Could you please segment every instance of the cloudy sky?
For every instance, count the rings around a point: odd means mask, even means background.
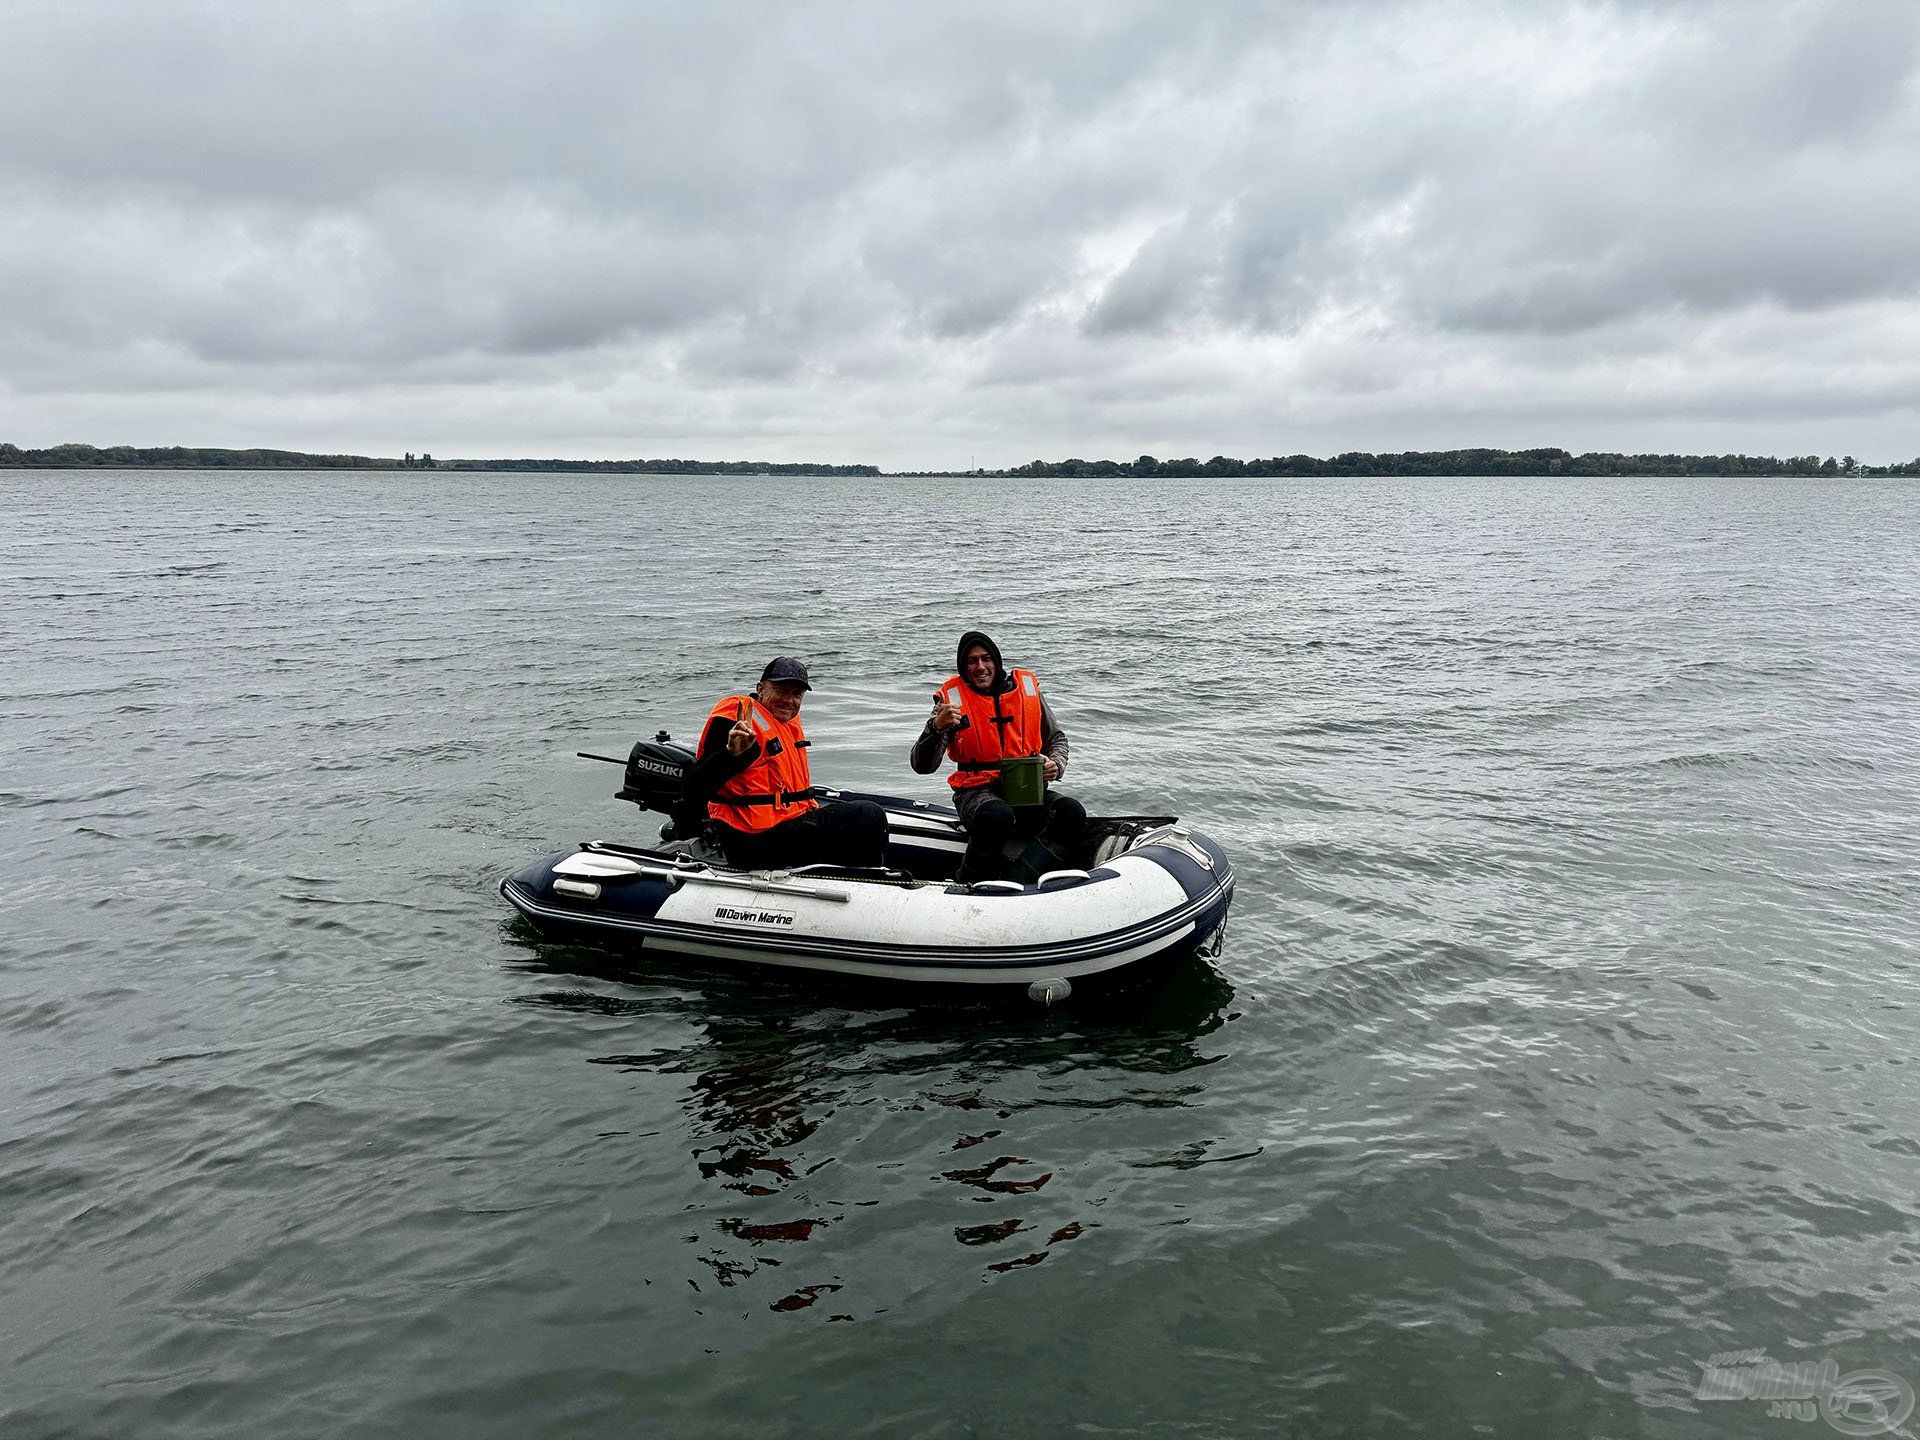
[[[0,0],[0,439],[488,455],[817,459],[916,468],[1080,456],[1261,455],[1473,445],[1838,454],[1901,460],[1920,454],[1920,12],[1915,0],[1732,0],[1728,3],[1039,3],[694,3],[352,0]]]

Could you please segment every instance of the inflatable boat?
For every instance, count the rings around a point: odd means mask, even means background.
[[[725,962],[746,962],[920,984],[1016,987],[1049,1004],[1070,994],[1075,985],[1194,953],[1219,954],[1234,886],[1233,867],[1213,840],[1165,815],[1092,818],[1085,868],[1067,865],[1037,842],[1015,842],[1008,854],[1010,879],[963,886],[952,881],[967,840],[952,808],[914,799],[814,787],[819,800],[871,800],[885,810],[890,834],[882,867],[866,870],[817,865],[779,871],[747,871],[728,866],[681,801],[681,779],[693,756],[664,733],[633,746],[618,797],[669,816],[656,846],[587,842],[532,862],[500,882],[504,898],[543,934],[559,939]]]

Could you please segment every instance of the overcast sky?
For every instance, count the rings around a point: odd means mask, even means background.
[[[1909,460],[1920,446],[1920,5],[1913,0],[1734,0],[1730,3],[954,3],[376,3],[0,0],[0,439],[485,455],[817,459],[920,468],[1068,457],[1261,455],[1473,445],[1834,454]]]

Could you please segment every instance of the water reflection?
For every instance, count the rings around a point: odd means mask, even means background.
[[[1062,1007],[962,997],[899,1003],[899,991],[647,962],[643,971],[613,956],[508,931],[518,968],[585,984],[528,993],[517,1002],[591,1017],[628,1016],[639,1046],[582,1057],[615,1073],[685,1076],[680,1102],[690,1165],[677,1189],[693,1266],[685,1276],[699,1294],[752,1295],[756,1308],[848,1319],[880,1310],[889,1292],[956,1281],[974,1284],[1043,1263],[1055,1249],[1114,1224],[1116,1198],[1102,1173],[1139,1165],[1137,1117],[1196,1110],[1205,1100],[1206,1072],[1225,1052],[1206,1042],[1232,1018],[1233,987],[1210,963],[1194,958],[1120,991],[1079,995]],[[1209,1140],[1170,1145],[1174,1164],[1203,1157]]]

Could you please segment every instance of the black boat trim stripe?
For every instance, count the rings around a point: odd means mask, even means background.
[[[1023,985],[1040,978],[1092,979],[1184,949],[1197,949],[1209,932],[1200,925],[1177,932],[1165,942],[1110,951],[1096,957],[1068,960],[1053,958],[1027,964],[989,966],[972,963],[937,965],[888,964],[884,962],[826,956],[812,952],[777,953],[745,943],[707,940],[694,937],[666,936],[632,937],[644,952],[720,959],[727,962],[826,972],[877,979],[971,986]],[[577,943],[591,943],[591,921],[565,932]]]
[[[881,952],[910,964],[912,956],[961,957],[983,964],[986,957],[1004,956],[1012,958],[1040,955],[1064,958],[1084,951],[1096,952],[1118,944],[1130,944],[1138,937],[1170,929],[1232,891],[1235,880],[1230,869],[1215,886],[1175,910],[1163,912],[1128,927],[1042,947],[1024,946],[987,946],[917,945],[805,936],[754,935],[754,942],[762,948],[828,951],[858,956]],[[663,933],[682,933],[739,939],[741,930],[691,921],[589,912],[548,906],[516,885],[514,891],[545,916],[586,919],[601,924]],[[513,881],[502,881],[502,894]]]
[[[1231,880],[1174,910],[1163,912],[1135,925],[1078,940],[1045,946],[961,946],[915,945],[818,937],[762,935],[698,922],[586,911],[548,905],[508,879],[501,883],[502,893],[515,902],[548,917],[580,920],[603,925],[732,939],[751,938],[760,948],[838,950],[853,954],[882,953],[906,960],[915,955],[962,956],[978,961],[988,957],[1063,956],[1086,950],[1098,950],[1132,943],[1144,936],[1174,927],[1232,892]]]
[[[881,970],[957,971],[964,973],[1039,973],[1058,967],[1084,967],[1110,956],[1131,954],[1162,940],[1174,941],[1199,929],[1191,923],[1130,936],[1127,942],[1084,953],[1036,952],[1021,958],[983,960],[976,952],[956,952],[927,958],[849,953],[828,946],[770,945],[762,937],[731,930],[651,925],[615,917],[589,915],[525,902],[523,897],[508,896],[522,912],[585,928],[639,932],[644,941],[671,948],[676,943],[716,948],[748,958],[759,957],[775,964],[809,959]],[[1196,945],[1205,937],[1195,934]]]
[[[1083,941],[1041,948],[904,946],[868,942],[747,934],[736,929],[681,921],[644,920],[633,917],[591,913],[545,905],[509,880],[501,881],[501,893],[525,913],[552,919],[655,936],[741,945],[753,951],[818,955],[907,968],[949,967],[957,963],[967,969],[1021,968],[1079,959],[1092,959],[1109,952],[1131,949],[1182,928],[1215,905],[1231,899],[1232,874],[1207,895],[1141,924]]]

